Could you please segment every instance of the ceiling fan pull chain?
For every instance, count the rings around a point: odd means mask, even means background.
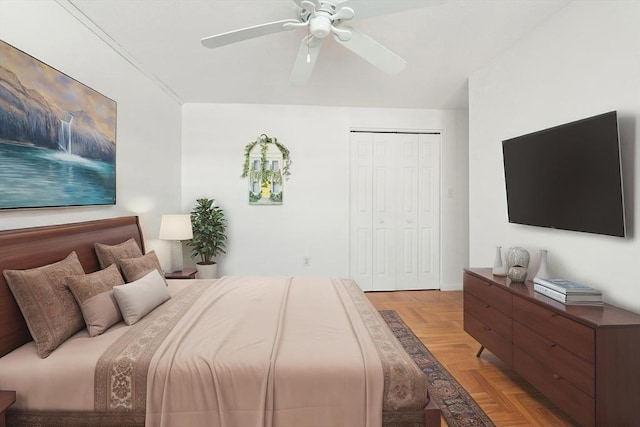
[[[306,62],[309,63],[311,62],[311,57],[310,53],[311,47],[310,45],[312,41],[313,36],[310,34],[306,36],[305,35],[304,40],[305,44],[307,48]]]

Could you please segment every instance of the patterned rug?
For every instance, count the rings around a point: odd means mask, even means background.
[[[408,353],[427,376],[429,392],[437,404],[450,427],[467,426],[480,426],[493,427],[494,425],[489,418],[470,395],[436,359],[433,355],[402,320],[394,310],[381,310],[380,314]]]

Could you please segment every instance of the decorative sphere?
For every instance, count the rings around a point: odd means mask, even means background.
[[[508,269],[513,266],[518,266],[523,267],[527,270],[529,263],[530,259],[530,255],[528,251],[521,247],[513,247],[508,250],[506,260]]]
[[[520,266],[516,265],[509,268],[508,272],[508,276],[511,280],[511,282],[516,283],[521,283],[525,282],[527,275],[527,268]]]

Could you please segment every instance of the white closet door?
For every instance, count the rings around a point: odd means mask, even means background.
[[[396,289],[419,289],[419,227],[419,195],[418,182],[419,169],[418,165],[419,147],[417,134],[401,134],[396,136],[396,148],[399,155],[396,162],[398,170],[396,206],[397,215],[396,224],[398,248],[397,256],[398,272],[396,279]]]
[[[350,277],[358,282],[361,287],[366,290],[373,289],[373,270],[372,266],[373,252],[373,232],[372,228],[373,208],[373,136],[367,133],[351,133],[350,159],[351,165],[350,178]]]
[[[350,228],[350,263],[351,277],[357,281],[364,290],[439,289],[439,157],[440,135],[418,134],[352,133],[351,139]]]
[[[418,196],[419,210],[418,215],[419,231],[418,235],[419,247],[419,289],[440,289],[440,175],[440,156],[441,134],[420,134],[419,139],[418,159],[419,164],[418,183]]]
[[[373,238],[372,242],[373,254],[373,271],[372,290],[394,290],[396,285],[397,254],[396,221],[396,172],[397,143],[394,134],[373,134]]]

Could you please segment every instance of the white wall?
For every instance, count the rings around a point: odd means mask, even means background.
[[[164,268],[169,268],[169,248],[156,238],[162,213],[188,213],[197,197],[205,196],[217,198],[229,216],[229,254],[221,262],[221,274],[291,274],[348,276],[349,132],[350,128],[425,130],[443,130],[442,165],[442,289],[461,288],[461,269],[468,264],[467,173],[467,114],[459,111],[393,110],[286,106],[228,105],[185,105],[182,112],[179,104],[54,0],[0,0],[0,38],[115,100],[118,106],[117,139],[117,206],[0,211],[0,230],[88,220],[134,214],[140,215],[148,249],[157,249]],[[240,178],[244,146],[262,132],[276,136],[292,150],[292,179],[286,183],[284,206],[250,207],[246,199],[247,181]],[[302,255],[311,256],[311,267],[302,268]]]
[[[564,8],[527,37],[471,76],[469,81],[470,119],[469,161],[470,165],[470,266],[492,266],[496,246],[522,245],[536,255],[539,248],[549,249],[549,266],[552,274],[588,284],[602,290],[606,301],[640,313],[640,242],[638,238],[640,187],[640,150],[637,143],[640,138],[640,1],[575,1]],[[501,140],[612,110],[617,110],[619,116],[628,234],[626,239],[508,224],[501,147]],[[528,274],[534,275],[537,267],[536,258]]]
[[[349,277],[349,130],[355,129],[441,130],[443,134],[442,153],[442,289],[461,288],[461,270],[467,263],[467,113],[452,111],[315,107],[309,106],[184,104],[183,108],[182,209],[187,213],[199,197],[215,198],[228,216],[228,254],[219,259],[219,274],[320,275]],[[284,204],[279,206],[250,206],[247,200],[248,182],[240,177],[242,171],[244,146],[263,133],[276,138],[290,149],[292,161],[291,178],[284,185]],[[302,267],[303,256],[310,256],[310,266]]]
[[[0,211],[0,229],[8,229],[88,220],[134,214],[139,215],[148,248],[156,248],[166,266],[170,250],[157,240],[161,214],[177,212],[180,206],[180,138],[181,115],[180,104],[119,55],[55,1],[0,0],[0,38],[101,93],[117,102],[117,156],[116,165],[117,183],[116,206]]]

